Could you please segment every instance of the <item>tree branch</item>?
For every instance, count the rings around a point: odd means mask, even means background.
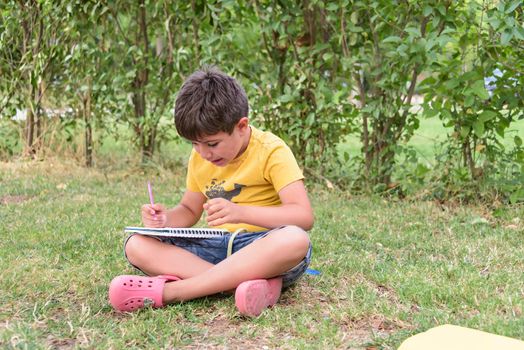
[[[116,12],[109,4],[106,0],[102,0],[104,5],[108,8],[117,25],[118,30],[127,44],[131,46],[133,45],[132,41],[130,40],[123,30],[121,26],[120,22],[118,18],[118,14]]]

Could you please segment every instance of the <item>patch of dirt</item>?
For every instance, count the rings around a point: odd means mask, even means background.
[[[382,338],[403,329],[412,329],[413,326],[403,321],[396,319],[391,319],[387,318],[382,315],[371,315],[373,316],[346,320],[341,324],[342,342],[345,343],[358,343],[362,344],[367,343],[372,343],[375,338]],[[374,347],[366,347],[366,349],[371,349]]]
[[[193,342],[189,345],[185,346],[184,349],[270,349],[274,347],[268,344],[267,339],[273,338],[274,334],[265,334],[253,324],[253,333],[249,336],[245,334],[238,334],[242,317],[237,317],[232,319],[226,315],[219,315],[207,321],[201,329],[203,333],[197,337],[193,338]],[[250,332],[249,330],[245,330],[241,333]]]
[[[31,196],[23,195],[15,195],[13,196],[9,195],[5,195],[7,196],[0,197],[0,204],[4,205],[13,204],[18,204],[28,200],[32,197]]]
[[[385,298],[389,301],[394,304],[401,304],[397,295],[395,291],[389,287],[381,284],[379,284],[373,281],[371,284],[374,285],[374,290],[376,291],[377,295],[381,297],[381,298]]]
[[[70,349],[74,348],[77,343],[75,339],[65,338],[67,339],[60,339],[55,337],[51,335],[50,334],[47,338],[48,345],[53,349],[62,350]]]

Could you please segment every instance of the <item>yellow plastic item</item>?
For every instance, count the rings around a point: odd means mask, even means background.
[[[492,350],[524,350],[524,342],[516,339],[458,326],[450,325],[443,325],[427,330],[427,331],[413,336],[405,340],[397,350]]]

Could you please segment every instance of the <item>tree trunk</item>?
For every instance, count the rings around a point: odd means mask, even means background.
[[[468,168],[470,172],[472,179],[476,179],[478,176],[477,172],[474,157],[473,159],[472,147],[470,143],[470,139],[468,136],[463,143],[462,145],[462,149],[464,157],[464,162],[465,164]]]
[[[28,156],[32,156],[35,153],[33,145],[34,141],[34,115],[33,111],[31,107],[30,107],[28,108],[27,109],[26,115],[25,134],[25,147],[24,154]]]
[[[41,82],[44,78],[37,79],[31,74],[42,74],[35,71],[28,70],[25,77],[29,94],[26,100],[28,104],[27,110],[25,130],[25,148],[24,153],[28,156],[34,156],[38,148],[41,141],[42,133],[41,116],[41,102],[43,91]],[[24,57],[30,50],[32,53],[32,62],[30,62],[34,67],[36,58],[41,50],[41,46],[43,42],[44,26],[43,18],[41,16],[41,7],[40,3],[34,2],[25,3],[20,1],[21,8],[29,14],[29,20],[26,16],[21,20],[24,36],[22,44],[22,53]]]
[[[86,167],[93,167],[93,141],[92,134],[91,111],[91,85],[89,82],[89,89],[85,93],[83,100],[83,117],[85,124],[85,163]]]
[[[192,20],[193,34],[194,42],[195,58],[195,62],[199,62],[200,60],[200,40],[198,30],[199,32],[199,24],[197,21],[198,16],[196,6],[196,2],[195,0],[191,0],[191,5],[193,13]]]
[[[44,92],[43,83],[43,78],[41,78],[37,86],[35,99],[34,103],[35,107],[35,127],[36,135],[34,145],[35,153],[41,150],[43,145],[43,122],[44,124],[43,116],[42,101]]]
[[[145,89],[148,83],[148,76],[149,72],[148,65],[149,44],[148,37],[146,15],[146,9],[144,0],[140,0],[137,15],[138,29],[136,37],[136,44],[142,46],[143,54],[140,59],[140,64],[134,63],[142,67],[137,72],[133,82],[133,101],[136,120],[135,131],[139,139],[142,158],[142,162],[144,163],[151,159],[154,149],[154,143],[151,143],[152,133],[152,129],[147,127],[146,114],[146,93]]]

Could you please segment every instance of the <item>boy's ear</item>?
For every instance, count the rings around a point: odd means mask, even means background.
[[[249,126],[249,119],[246,117],[242,117],[237,123],[237,125],[240,131],[242,131],[248,128]]]

